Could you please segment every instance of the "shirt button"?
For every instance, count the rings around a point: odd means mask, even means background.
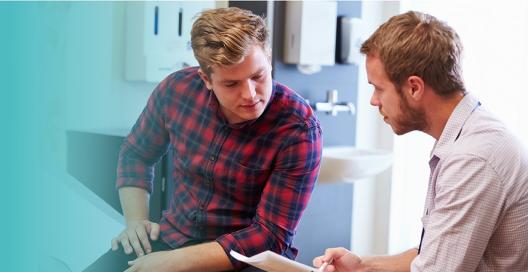
[[[215,161],[216,159],[217,158],[213,155],[211,155],[210,158],[211,161]]]
[[[195,211],[191,211],[193,212],[190,212],[189,216],[191,220],[196,220],[197,216],[197,212]]]

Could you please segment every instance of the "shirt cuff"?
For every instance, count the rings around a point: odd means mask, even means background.
[[[149,192],[147,193],[152,193],[153,186],[151,181],[134,179],[132,178],[118,178],[116,182],[116,188],[118,189],[124,187],[135,187],[143,189],[147,191]]]
[[[243,249],[238,243],[235,237],[231,234],[226,234],[216,239],[217,242],[221,245],[232,264],[235,270],[240,270],[249,266],[245,263],[241,262],[237,260],[230,255],[230,251],[233,250],[243,255],[248,256],[245,254],[247,254]]]

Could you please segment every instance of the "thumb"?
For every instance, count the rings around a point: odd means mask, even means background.
[[[150,235],[150,239],[154,241],[158,239],[160,231],[160,227],[159,224],[151,222],[150,221],[148,225],[147,223],[147,231],[148,231]]]

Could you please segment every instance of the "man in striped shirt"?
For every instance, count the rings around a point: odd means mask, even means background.
[[[380,113],[396,134],[401,135],[414,130],[425,132],[436,139],[429,162],[431,172],[424,212],[422,237],[420,245],[401,254],[392,256],[360,257],[343,248],[327,249],[325,255],[314,259],[314,265],[320,266],[333,260],[332,264],[326,267],[325,271],[423,271],[432,272],[457,271],[461,272],[478,271],[528,271],[528,152],[500,121],[483,108],[478,100],[466,91],[461,76],[460,58],[462,47],[458,36],[452,28],[432,16],[416,12],[408,12],[388,19],[362,46],[361,52],[366,55],[366,66],[369,83],[375,87],[370,104],[379,108]]]
[[[122,146],[119,158],[117,185],[126,221],[126,229],[112,241],[112,249],[85,271],[220,271],[245,269],[245,265],[230,257],[229,251],[233,250],[249,256],[268,249],[293,259],[298,251],[292,247],[292,240],[298,223],[311,195],[319,169],[322,141],[320,124],[306,101],[289,88],[271,80],[271,56],[268,33],[263,18],[236,7],[203,11],[192,26],[192,49],[201,67],[192,67],[173,73],[160,83],[150,97],[147,105]],[[170,192],[170,205],[159,223],[148,221],[148,194],[152,190],[153,166],[170,147],[172,156],[174,192]]]

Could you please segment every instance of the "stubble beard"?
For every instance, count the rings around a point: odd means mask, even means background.
[[[424,110],[420,108],[412,108],[406,98],[402,95],[400,95],[401,99],[399,104],[400,110],[400,114],[395,121],[395,125],[393,129],[396,135],[402,135],[415,130],[424,131],[427,129],[428,125],[425,114]]]

